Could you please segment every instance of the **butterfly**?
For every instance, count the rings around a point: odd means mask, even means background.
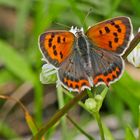
[[[74,28],[72,27],[70,31],[62,30],[51,30],[44,33],[40,35],[39,40],[39,47],[42,53],[43,57],[45,57],[47,62],[48,63],[54,66],[57,71],[58,80],[60,81],[61,85],[70,91],[80,92],[87,88],[87,89],[91,89],[91,87],[96,86],[100,84],[104,84],[108,86],[112,83],[120,79],[124,69],[124,63],[122,59],[122,56],[127,48],[129,44],[130,37],[132,33],[132,28],[130,18],[124,16],[120,17],[116,17],[96,24],[90,27],[85,34],[82,29]]]

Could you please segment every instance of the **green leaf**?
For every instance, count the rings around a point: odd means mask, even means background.
[[[108,95],[106,99],[106,102],[105,102],[109,108],[110,111],[114,113],[115,113],[115,115],[120,119],[118,120],[122,120],[122,118],[124,111],[125,107],[124,109],[124,103],[123,102],[118,96],[115,92],[113,92],[109,94]]]
[[[16,76],[25,81],[28,81],[32,83],[34,82],[35,78],[34,74],[30,66],[27,61],[22,55],[23,54],[18,54],[10,45],[5,42],[1,40],[0,41],[0,60],[2,60],[2,61],[7,68],[9,70],[15,74]]]
[[[125,103],[126,103],[131,110],[133,114],[133,115],[134,118],[136,123],[138,120],[138,106],[140,101],[139,97],[140,97],[138,93],[140,92],[139,84],[137,83],[140,83],[135,81],[125,72],[123,76],[119,81],[112,85],[113,89],[113,91],[117,94],[118,98],[119,98]]]
[[[127,126],[126,129],[126,135],[125,140],[136,140],[135,135],[134,137],[133,131],[130,126]]]

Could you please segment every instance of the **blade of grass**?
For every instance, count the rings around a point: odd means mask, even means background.
[[[138,121],[138,140],[140,140],[140,104],[139,106],[139,114],[138,118],[139,116]]]
[[[63,107],[65,105],[64,100],[62,87],[60,86],[58,86],[57,89],[57,93],[58,101],[59,109]],[[65,115],[61,118],[62,132],[62,138],[63,140],[67,140],[68,138],[67,128],[66,119]]]
[[[105,136],[105,139],[110,140],[114,140],[114,138],[108,127],[103,123],[102,123]]]
[[[126,129],[126,133],[125,140],[136,140],[136,139],[134,135],[133,131],[130,126],[127,126]]]
[[[74,123],[74,120],[68,115],[66,116],[71,123],[79,130],[82,134],[90,140],[96,140],[94,138],[87,133],[86,134],[86,130],[85,132],[75,121]]]
[[[35,90],[34,102],[35,106],[34,104],[35,108],[34,107],[35,115],[35,119],[38,125],[40,126],[41,123],[42,125],[42,119],[43,115],[42,117],[43,113],[43,85],[40,83],[39,78],[40,77],[36,78],[36,81],[34,81],[34,92]]]
[[[23,47],[25,42],[27,42],[23,39],[25,39],[25,28],[26,30],[25,26],[27,21],[27,19],[29,15],[30,9],[32,2],[31,0],[21,0],[23,1],[19,1],[17,9],[17,19],[15,31],[15,45],[18,46],[19,46],[19,42],[20,42],[20,46],[21,46]]]
[[[16,76],[25,81],[27,81],[33,83],[35,79],[35,77],[34,73],[24,57],[22,57],[22,55],[15,51],[10,45],[5,42],[1,40],[0,41],[0,50],[3,50],[1,51],[0,52],[0,58],[4,64],[7,68],[9,70],[15,74]]]

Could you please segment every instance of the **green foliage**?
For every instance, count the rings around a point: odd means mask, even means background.
[[[0,40],[0,50],[3,50],[1,51],[0,52],[0,58],[3,63],[4,63],[8,70],[9,70],[15,74],[13,75],[15,75],[24,81],[30,81],[32,84],[35,78],[34,73],[31,68],[31,67],[28,63],[28,62],[22,55],[17,52],[8,44],[7,43]]]
[[[119,110],[123,113],[124,110],[123,106],[120,101],[121,101],[127,105],[131,110],[133,114],[133,116],[135,120],[136,123],[138,120],[138,108],[140,101],[138,92],[139,94],[140,90],[139,92],[140,89],[139,88],[140,82],[138,82],[133,79],[126,73],[124,73],[124,74],[120,81],[118,81],[115,85],[114,83],[113,88],[114,94],[117,94],[119,102],[116,101],[116,102],[118,106],[116,107],[120,106]],[[114,99],[113,101],[113,98],[111,102],[112,102],[117,99]],[[123,109],[123,111],[121,110],[122,109]]]

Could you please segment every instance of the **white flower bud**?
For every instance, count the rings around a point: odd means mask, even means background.
[[[56,75],[57,71],[58,70],[54,69],[54,66],[50,64],[45,64],[42,66],[42,70],[40,74],[40,81],[44,84],[48,84],[55,83],[56,79]]]
[[[85,105],[89,111],[95,111],[96,109],[96,105],[97,105],[96,101],[92,98],[88,98],[85,102]]]

